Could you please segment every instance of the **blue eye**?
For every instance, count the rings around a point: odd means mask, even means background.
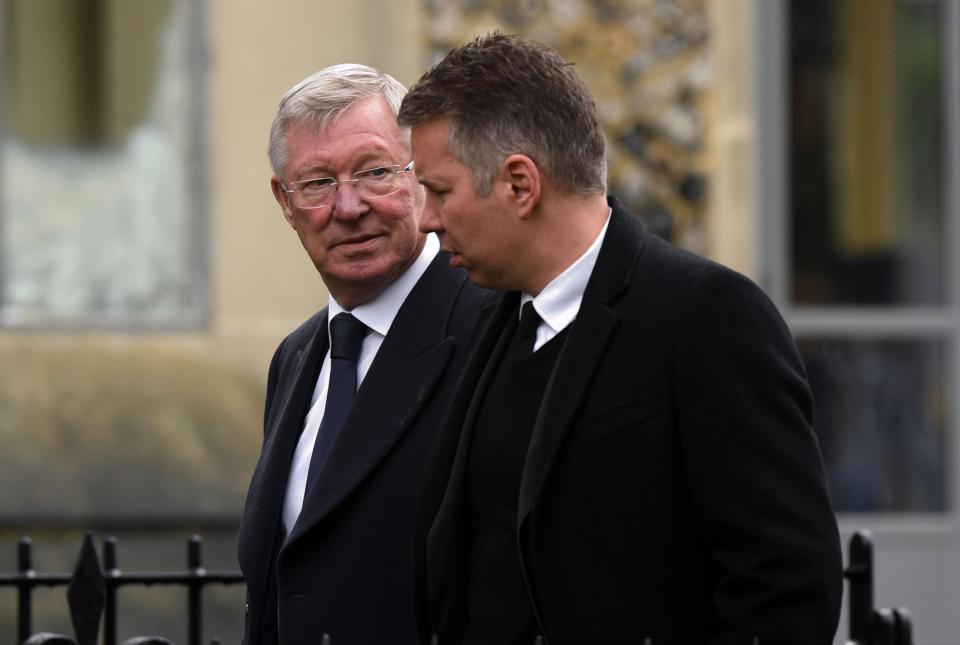
[[[313,199],[319,196],[325,195],[331,191],[337,183],[335,179],[328,177],[323,178],[317,178],[298,182],[299,192],[307,199]]]
[[[319,178],[304,181],[300,184],[302,189],[311,189],[324,188],[333,186],[336,182],[333,178],[329,177]]]

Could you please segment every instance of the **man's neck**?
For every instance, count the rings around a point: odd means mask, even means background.
[[[526,272],[528,279],[521,290],[535,296],[548,284],[580,258],[596,239],[607,220],[609,209],[605,194],[582,196],[564,194],[550,195],[540,201],[536,225],[537,231],[533,238],[531,252],[526,256],[530,258],[530,265]]]

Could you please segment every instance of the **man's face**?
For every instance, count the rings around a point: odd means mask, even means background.
[[[517,289],[516,278],[511,275],[523,246],[509,202],[504,193],[509,185],[495,177],[490,194],[481,197],[477,194],[472,171],[448,150],[449,119],[435,119],[412,129],[412,146],[415,163],[414,169],[421,183],[426,189],[426,201],[420,223],[420,229],[425,232],[437,232],[441,241],[441,248],[451,254],[451,265],[464,268],[472,282],[480,286],[499,289]]]
[[[293,182],[323,177],[350,179],[355,172],[382,166],[406,166],[410,157],[394,115],[382,97],[376,96],[358,102],[319,132],[308,124],[293,122],[286,129],[286,160],[283,177],[272,176],[271,187],[286,219],[294,229],[329,290],[340,304],[349,309],[372,299],[401,275],[414,261],[422,248],[424,237],[417,229],[424,196],[411,172],[400,176],[400,191],[371,200],[359,194],[355,184],[338,184],[328,205],[313,209],[297,208],[280,183],[290,187]]]

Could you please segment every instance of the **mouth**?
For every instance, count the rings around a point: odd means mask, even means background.
[[[375,241],[379,239],[380,235],[374,234],[363,234],[345,238],[335,243],[333,246],[342,248],[345,250],[359,250],[372,245]]]
[[[449,262],[450,266],[455,268],[463,265],[464,261],[463,257],[456,251],[452,249],[447,247],[441,246],[441,250],[445,252],[449,255]]]

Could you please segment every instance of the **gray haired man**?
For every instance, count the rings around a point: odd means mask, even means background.
[[[425,454],[433,442],[486,294],[468,282],[464,271],[452,268],[436,237],[417,230],[425,196],[413,173],[408,131],[398,126],[395,118],[406,89],[389,75],[362,65],[338,65],[318,71],[289,90],[280,103],[270,134],[271,187],[285,220],[296,233],[329,292],[326,305],[283,340],[272,359],[268,375],[262,452],[250,485],[239,535],[238,558],[247,582],[246,645],[315,645],[327,633],[335,645],[412,645],[416,640],[413,603],[414,505]]]

